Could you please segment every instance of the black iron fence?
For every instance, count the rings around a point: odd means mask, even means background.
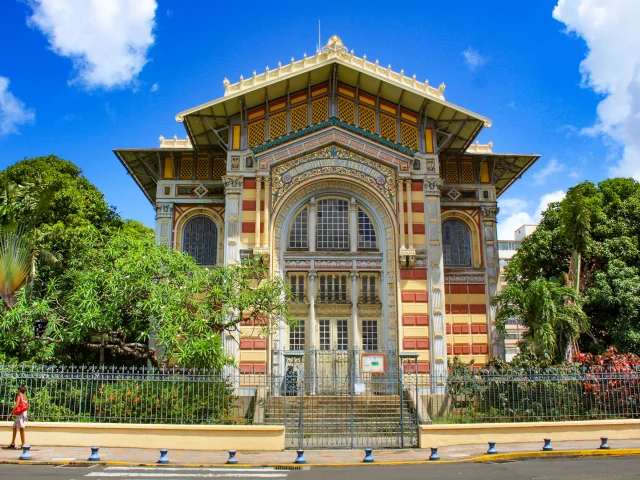
[[[308,444],[311,438],[332,437],[338,430],[352,432],[353,439],[386,431],[397,438],[398,446],[413,442],[405,437],[417,423],[473,423],[584,420],[640,418],[640,371],[634,369],[601,371],[529,371],[509,374],[471,373],[440,378],[422,374],[416,376],[411,361],[394,359],[395,367],[384,374],[367,373],[355,367],[355,358],[345,360],[345,373],[328,361],[325,369],[309,374],[301,360],[289,374],[240,374],[224,375],[220,372],[175,369],[162,371],[137,367],[116,368],[0,365],[0,416],[5,418],[13,408],[15,393],[20,385],[27,385],[30,404],[29,417],[33,421],[72,422],[199,424],[284,424],[298,443]]]

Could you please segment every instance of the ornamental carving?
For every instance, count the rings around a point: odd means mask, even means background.
[[[163,218],[171,218],[173,213],[173,203],[164,203],[160,204],[156,204],[156,219]]]
[[[238,176],[223,176],[222,179],[224,186],[225,194],[240,194],[242,190],[243,184],[243,178]]]
[[[309,260],[286,260],[285,263],[285,268],[288,269],[307,269],[311,268],[311,261]]]
[[[496,206],[482,206],[481,209],[482,217],[484,221],[496,221],[496,218],[499,212],[499,208]]]
[[[425,195],[432,196],[440,196],[440,188],[442,184],[442,179],[435,179],[431,180],[426,178],[424,181],[424,191]]]
[[[391,168],[334,145],[296,159],[284,163],[273,168],[273,180],[272,197],[275,206],[290,189],[312,178],[328,175],[336,175],[358,179],[381,193],[388,201],[390,206],[395,210],[396,204],[395,200],[396,192],[395,171]]]

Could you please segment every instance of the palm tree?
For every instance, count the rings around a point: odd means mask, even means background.
[[[31,271],[31,250],[29,245],[24,236],[18,231],[14,230],[12,231],[0,231],[0,295],[8,307],[11,308],[16,304],[16,292],[25,285]]]
[[[562,229],[565,240],[572,250],[569,279],[579,295],[580,289],[580,279],[581,261],[582,255],[587,248],[590,241],[590,213],[586,205],[583,193],[579,185],[569,191],[562,205]]]
[[[525,284],[517,282],[507,284],[494,298],[492,302],[497,308],[496,323],[498,330],[504,333],[507,319],[518,318],[528,330],[524,335],[522,342],[529,345],[534,353],[540,358],[556,363],[560,363],[565,359],[567,347],[588,329],[588,318],[581,308],[579,294],[572,288],[542,277]]]

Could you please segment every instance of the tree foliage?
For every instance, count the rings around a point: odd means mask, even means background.
[[[540,277],[547,279],[560,278],[572,272],[571,264],[572,254],[579,250],[581,259],[581,267],[575,281],[584,302],[583,309],[589,319],[590,329],[580,337],[580,349],[594,353],[602,353],[611,345],[622,351],[640,354],[640,183],[630,178],[613,178],[598,183],[584,182],[573,187],[562,202],[551,204],[543,214],[541,222],[535,232],[525,240],[507,267],[507,280],[526,289],[528,284]]]
[[[13,360],[64,363],[79,362],[98,363],[99,351],[114,363],[140,363],[147,360],[158,366],[177,364],[181,366],[219,368],[230,361],[224,354],[222,331],[234,331],[242,321],[249,321],[265,334],[277,321],[288,321],[285,286],[281,279],[271,278],[260,259],[237,265],[207,269],[200,268],[189,255],[155,244],[153,231],[138,222],[122,220],[74,164],[51,156],[25,160],[0,173],[0,185],[10,192],[0,200],[0,224],[9,229],[19,224],[22,234],[10,238],[26,252],[26,269],[12,271],[3,267],[16,249],[0,241],[0,281],[5,298],[5,285],[11,285],[11,308],[0,309],[0,354]],[[22,286],[29,275],[33,278],[32,287],[19,290],[16,285]],[[50,254],[57,262],[45,262]]]

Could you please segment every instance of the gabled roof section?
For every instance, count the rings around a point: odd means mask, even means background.
[[[406,77],[403,70],[396,72],[390,67],[381,66],[378,60],[372,62],[363,57],[356,56],[345,47],[340,38],[334,35],[325,46],[314,55],[283,65],[279,63],[277,68],[258,74],[254,71],[253,77],[231,84],[225,77],[224,83],[225,93],[223,97],[179,113],[175,120],[184,123],[195,148],[214,143],[230,117],[238,113],[244,108],[248,109],[332,79],[374,95],[413,111],[423,113],[436,121],[438,148],[449,151],[464,152],[482,128],[492,126],[489,119],[446,101],[444,97],[444,82],[436,89],[427,82],[419,82],[415,76]]]

